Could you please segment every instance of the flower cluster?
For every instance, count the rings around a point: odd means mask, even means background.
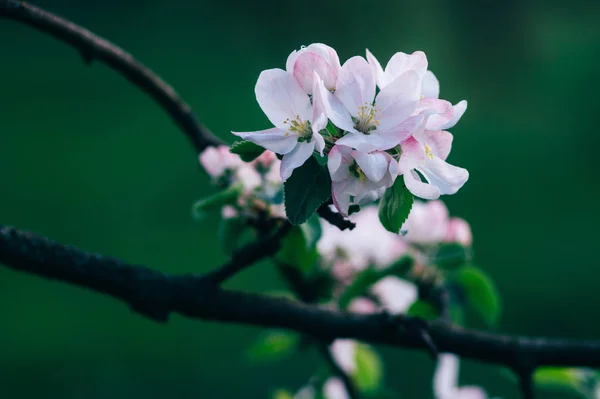
[[[200,154],[199,159],[200,163],[212,179],[214,184],[232,194],[231,201],[223,201],[222,212],[222,218],[227,219],[242,216],[249,218],[255,218],[259,212],[264,212],[269,216],[279,218],[286,218],[283,202],[283,190],[282,181],[279,175],[280,163],[275,153],[266,150],[252,162],[244,162],[238,155],[231,153],[229,146],[220,146],[218,147],[209,147]],[[208,201],[199,201],[200,206]]]
[[[468,179],[468,171],[445,162],[451,149],[453,135],[445,130],[455,125],[466,109],[466,100],[453,105],[439,98],[439,84],[433,73],[428,70],[427,58],[423,52],[418,51],[411,54],[397,53],[391,58],[384,69],[373,55],[367,50],[366,59],[360,56],[351,57],[342,65],[335,50],[325,44],[312,44],[291,53],[287,60],[286,69],[272,69],[263,71],[257,81],[255,92],[258,103],[274,127],[266,130],[250,132],[232,132],[236,135],[283,156],[280,169],[281,178],[285,181],[314,154],[326,158],[332,182],[332,198],[338,211],[347,217],[350,205],[362,205],[378,200],[400,175],[407,189],[415,196],[426,199],[437,199],[441,194],[455,194]]]

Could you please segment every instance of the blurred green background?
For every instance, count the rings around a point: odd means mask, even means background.
[[[324,41],[338,50],[342,61],[369,48],[383,63],[396,51],[424,50],[441,84],[443,99],[469,101],[468,111],[456,128],[451,162],[469,169],[472,177],[458,195],[446,199],[452,213],[470,221],[475,235],[476,261],[496,280],[505,300],[500,332],[600,339],[598,244],[600,169],[597,162],[600,137],[596,127],[600,81],[600,2],[423,0],[418,2],[341,0],[316,2],[163,0],[126,2],[111,0],[96,2],[48,0],[37,3],[82,25],[124,47],[170,82],[195,110],[200,119],[222,137],[233,142],[230,130],[256,130],[270,126],[254,100],[253,86],[261,69],[284,67],[287,54],[301,45]],[[191,203],[212,191],[185,137],[150,99],[103,65],[85,66],[76,52],[51,38],[10,21],[0,20],[0,222],[35,231],[57,240],[171,272],[205,271],[225,260],[215,238],[216,216],[199,223],[191,219]],[[319,357],[310,351],[275,364],[253,364],[243,358],[244,349],[260,331],[255,328],[197,322],[175,316],[168,325],[158,325],[131,313],[120,303],[86,291],[0,268],[0,396],[8,398],[266,398],[275,387],[299,388],[315,369]],[[386,348],[387,381],[411,398],[430,398],[432,362],[423,354]],[[494,396],[518,397],[517,388],[495,367],[465,362],[462,382],[481,384]],[[274,290],[283,286],[266,262],[236,277],[228,286],[251,291]],[[543,392],[543,398],[571,397]]]

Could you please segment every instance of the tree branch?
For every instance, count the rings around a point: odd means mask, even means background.
[[[326,221],[342,230],[348,229],[352,230],[356,225],[356,224],[345,218],[340,214],[332,211],[329,206],[332,204],[331,200],[321,205],[317,210],[317,214]]]
[[[89,63],[94,60],[102,62],[122,75],[132,83],[145,92],[159,104],[191,141],[196,151],[200,152],[209,146],[224,144],[221,140],[215,136],[197,120],[189,105],[176,93],[174,89],[149,69],[124,50],[84,28],[42,9],[18,0],[0,0],[0,18],[8,18],[34,28],[50,35],[66,43],[80,51],[85,61]]]
[[[184,275],[178,276],[167,274],[142,266],[127,264],[119,260],[96,254],[90,254],[72,246],[65,246],[31,233],[22,232],[12,227],[0,227],[0,262],[12,269],[72,284],[116,298],[130,305],[133,310],[156,321],[166,322],[170,313],[178,313],[187,317],[219,322],[243,324],[265,327],[291,329],[327,342],[337,338],[350,338],[372,343],[423,350],[427,345],[409,329],[411,319],[399,316],[390,319],[388,315],[376,314],[367,315],[342,313],[281,298],[224,290],[198,276]],[[600,368],[600,341],[516,337],[469,330],[443,323],[429,322],[426,327],[440,352],[451,352],[463,357],[506,366],[513,369],[518,368],[524,356],[537,367],[552,366]]]

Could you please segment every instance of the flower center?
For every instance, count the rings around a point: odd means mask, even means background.
[[[366,104],[358,108],[358,117],[352,117],[356,130],[357,130],[365,134],[369,134],[379,126],[380,121],[376,119],[377,113],[378,110],[371,104]]]
[[[293,134],[298,135],[298,142],[310,142],[312,139],[312,129],[310,121],[302,121],[298,115],[297,115],[295,119],[291,120],[288,118],[283,123],[289,125],[288,132],[286,132],[286,135]]]
[[[362,182],[364,182],[366,178],[365,174],[355,161],[354,164],[353,162],[349,167],[349,172],[358,179]]]
[[[424,146],[426,156],[430,159],[433,160],[434,156],[431,147],[426,144]]]

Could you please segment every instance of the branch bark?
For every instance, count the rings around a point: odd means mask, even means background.
[[[427,344],[410,329],[412,318],[382,314],[367,315],[343,313],[280,298],[221,289],[200,276],[167,274],[139,265],[130,265],[116,259],[86,252],[72,246],[65,246],[32,233],[26,233],[10,227],[0,227],[0,262],[14,270],[68,283],[113,297],[126,303],[135,311],[156,321],[166,322],[170,313],[178,313],[184,316],[217,322],[243,324],[264,327],[290,329],[327,342],[337,338],[350,338],[372,343],[427,351]],[[600,368],[600,341],[592,340],[550,339],[501,335],[471,330],[436,322],[428,322],[426,326],[439,351],[454,353],[462,357],[506,366],[517,370],[524,356],[537,367],[552,366]]]
[[[80,52],[87,63],[97,60],[105,64],[119,73],[136,86],[145,92],[158,103],[177,125],[189,138],[198,153],[207,147],[223,144],[222,140],[213,135],[210,131],[197,120],[190,107],[176,92],[173,88],[153,72],[124,50],[84,28],[42,9],[18,0],[0,0],[0,18],[7,18],[32,27],[64,42],[75,48]]]

